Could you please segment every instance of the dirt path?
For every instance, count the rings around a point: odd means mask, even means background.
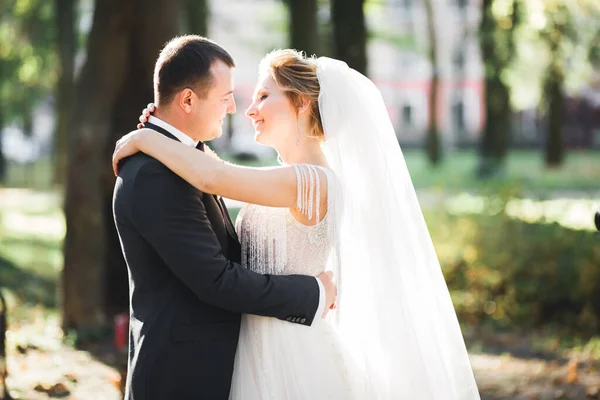
[[[596,367],[582,363],[561,363],[555,360],[547,361],[536,359],[522,359],[504,355],[477,354],[470,356],[483,400],[539,400],[572,399],[600,399],[600,374]]]
[[[10,374],[8,385],[14,398],[26,400],[39,400],[53,398],[60,398],[84,400],[119,400],[121,397],[119,389],[120,381],[120,375],[117,370],[97,360],[88,352],[75,350],[69,347],[63,346],[51,350],[27,349],[23,355],[16,350],[9,353],[8,366]]]
[[[14,349],[9,354],[9,366],[11,374],[9,386],[18,399],[37,400],[60,397],[69,399],[92,400],[120,400],[119,388],[120,376],[116,369],[93,358],[88,352],[76,350],[63,345],[53,349],[29,349],[22,354]],[[575,371],[573,364],[535,359],[521,359],[505,355],[473,354],[471,358],[483,400],[509,400],[600,399],[600,374],[595,367],[581,363]],[[48,389],[57,384],[63,385],[53,389],[67,389],[69,393],[59,394],[60,390],[40,391],[44,388]]]

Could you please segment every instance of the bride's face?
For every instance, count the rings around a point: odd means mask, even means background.
[[[285,144],[285,139],[291,135],[297,125],[297,118],[296,111],[285,93],[279,89],[274,79],[270,76],[265,76],[258,81],[253,97],[253,102],[246,111],[246,115],[251,119],[255,130],[255,139],[258,143],[272,147],[279,148]]]

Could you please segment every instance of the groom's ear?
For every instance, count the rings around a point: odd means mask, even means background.
[[[188,114],[192,112],[192,104],[195,99],[194,98],[194,93],[191,89],[187,88],[184,88],[180,93],[178,97],[179,99],[179,106]]]

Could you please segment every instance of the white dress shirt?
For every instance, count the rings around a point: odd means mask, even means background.
[[[166,122],[158,118],[151,115],[148,119],[148,122],[164,129],[175,136],[178,140],[187,145],[191,147],[197,147],[198,142],[194,141],[191,137],[174,127]]]
[[[155,125],[160,127],[166,130],[174,136],[180,141],[185,144],[191,147],[196,147],[198,143],[189,136],[166,122],[152,115],[148,118],[148,122]],[[317,282],[319,289],[319,300],[318,307],[313,320],[313,324],[320,319],[324,311],[326,298],[324,286],[318,278],[315,278]]]

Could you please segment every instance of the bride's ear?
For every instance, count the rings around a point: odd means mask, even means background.
[[[306,96],[302,96],[300,99],[300,104],[298,108],[298,114],[301,114],[305,112],[310,109],[310,101],[308,97]]]

